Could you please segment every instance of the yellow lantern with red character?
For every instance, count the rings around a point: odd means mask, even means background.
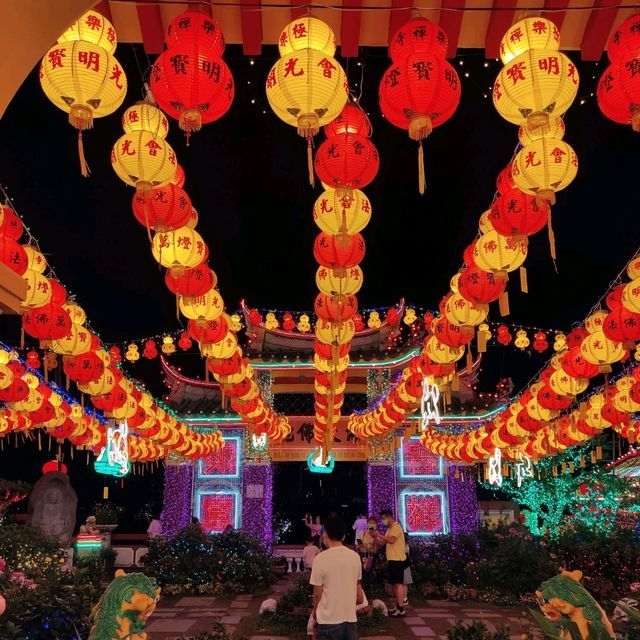
[[[366,227],[371,217],[371,203],[364,193],[356,188],[347,193],[340,189],[327,188],[317,199],[314,205],[313,212],[314,221],[321,230],[332,235],[353,235]]]
[[[354,295],[361,289],[363,282],[363,273],[360,267],[356,266],[342,270],[336,270],[320,266],[316,273],[316,284],[320,292],[330,295]]]
[[[610,364],[617,362],[623,358],[625,352],[622,343],[616,342],[609,339],[603,331],[596,331],[587,335],[582,342],[580,346],[581,353],[585,360],[593,364],[604,365]]]
[[[497,231],[492,230],[478,237],[474,244],[472,253],[473,259],[477,266],[484,271],[501,274],[515,270],[523,264],[527,255],[527,244],[526,239],[500,235]]]
[[[27,290],[25,298],[22,302],[22,307],[27,308],[31,308],[42,307],[50,302],[52,294],[52,288],[48,279],[40,273],[31,269],[27,269],[23,276],[27,286]]]
[[[65,31],[58,39],[58,43],[64,43],[80,41],[95,44],[109,53],[114,53],[117,45],[117,36],[114,28],[110,21],[97,11],[89,10],[69,26]]]
[[[543,49],[553,51],[558,51],[560,44],[560,31],[552,21],[540,16],[536,16],[517,21],[507,30],[500,43],[500,59],[505,64],[527,51],[534,49]]]
[[[179,307],[181,312],[188,318],[194,320],[202,326],[206,325],[207,322],[219,318],[222,314],[224,310],[224,303],[221,296],[215,289],[212,289],[205,294],[197,297],[191,297],[179,296]]]
[[[169,269],[174,277],[180,277],[186,269],[198,266],[205,260],[207,251],[205,243],[198,232],[188,227],[181,227],[175,230],[156,233],[152,242],[152,255],[161,265]]]

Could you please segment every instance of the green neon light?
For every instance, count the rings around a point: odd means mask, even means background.
[[[224,416],[218,417],[214,416],[212,417],[186,417],[180,418],[181,421],[189,423],[210,423],[217,424],[221,423],[238,424],[244,424],[239,416]],[[504,410],[507,405],[502,405],[497,408],[488,412],[482,414],[462,415],[453,415],[443,416],[442,422],[467,421],[480,421],[491,417]],[[410,416],[407,420],[415,421],[420,420],[420,416]],[[297,418],[310,417],[308,416],[294,416]]]
[[[374,368],[389,367],[404,363],[416,356],[421,352],[418,348],[414,348],[402,355],[392,359],[376,361],[366,361],[349,363],[348,368]],[[265,362],[251,362],[252,368],[258,370],[263,369],[267,370],[272,369],[314,369],[313,362],[298,363],[278,361],[269,363]]]

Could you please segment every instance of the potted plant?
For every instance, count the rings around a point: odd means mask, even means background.
[[[96,503],[94,510],[96,521],[96,527],[103,537],[103,547],[107,548],[111,547],[111,532],[116,529],[118,525],[119,513],[119,509],[114,503],[104,502]]]
[[[279,577],[283,575],[287,572],[288,568],[288,564],[286,558],[279,556],[281,557],[273,557],[271,563],[272,572]]]

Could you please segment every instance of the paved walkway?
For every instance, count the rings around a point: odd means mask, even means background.
[[[258,615],[259,604],[267,597],[279,598],[280,594],[290,586],[286,578],[273,585],[268,596],[237,595],[232,599],[204,597],[162,598],[147,626],[150,640],[180,640],[204,631],[211,631],[214,620],[221,621],[230,633],[234,633],[245,617]],[[460,619],[467,624],[475,620],[482,620],[491,632],[502,625],[509,627],[510,640],[520,640],[522,633],[532,634],[532,630],[523,614],[524,608],[511,609],[496,607],[482,603],[470,602],[459,603],[441,600],[418,600],[414,599],[403,619],[391,623],[394,635],[384,636],[362,636],[360,640],[411,640],[422,639],[446,640],[446,630]],[[248,640],[287,640],[285,636],[253,635]]]

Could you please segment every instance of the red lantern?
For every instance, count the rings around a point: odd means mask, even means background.
[[[24,275],[28,265],[28,260],[27,255],[22,246],[9,236],[0,235],[0,263],[4,264],[19,275]]]
[[[322,266],[336,270],[343,270],[358,265],[364,257],[365,251],[365,244],[364,239],[361,234],[357,233],[352,236],[347,236],[338,238],[324,232],[320,232],[316,238],[314,245],[314,256],[317,262]]]
[[[331,359],[333,356],[332,349],[333,351],[333,345],[323,343],[316,339],[314,342],[314,352],[324,359]],[[337,358],[343,357],[349,353],[350,349],[350,343],[340,345],[335,345]]]
[[[358,310],[357,296],[353,295],[348,296],[334,295],[319,293],[316,298],[314,304],[315,313],[321,318],[333,322],[339,322],[351,319]]]
[[[430,20],[421,17],[417,17],[410,20],[399,28],[390,39],[389,48],[389,56],[395,63],[399,63],[406,59],[410,54],[422,53],[427,54],[432,52],[438,54],[442,57],[446,57],[448,50],[448,42],[446,34],[439,26]]]
[[[12,383],[4,389],[0,390],[0,401],[9,403],[18,402],[26,399],[29,394],[29,388],[26,382],[25,382],[14,374],[14,379]]]
[[[62,338],[69,334],[71,330],[71,320],[68,312],[59,305],[51,302],[43,306],[29,309],[23,316],[23,326],[25,333],[38,340],[57,340]]]
[[[579,347],[584,339],[588,334],[587,330],[582,327],[576,327],[570,331],[566,338],[566,342],[567,346],[571,349],[576,346]]]
[[[468,267],[475,266],[475,261],[473,255],[475,248],[475,241],[466,247],[463,253],[463,258],[464,264]]]
[[[500,344],[504,345],[508,345],[512,341],[513,337],[509,330],[509,328],[505,325],[500,325],[498,328],[498,334],[497,339]]]
[[[608,308],[612,311],[621,307],[622,305],[622,297],[626,284],[622,284],[615,287],[607,294],[606,299],[606,304]]]
[[[290,312],[285,312],[283,316],[282,326],[285,331],[293,331],[296,326],[295,320]]]
[[[423,314],[423,323],[425,330],[429,331],[433,322],[434,318],[434,314],[428,311]]]
[[[501,277],[493,273],[486,272],[475,266],[468,266],[461,271],[458,283],[458,290],[461,296],[467,300],[476,304],[487,304],[498,299],[504,291],[506,287],[507,281],[506,277]]]
[[[107,411],[109,412],[119,408],[123,407],[127,400],[127,393],[120,385],[116,384],[110,392],[100,395],[92,396],[92,402],[95,407],[103,411]]]
[[[33,369],[40,369],[41,364],[37,351],[28,351],[25,361],[27,367]]]
[[[136,193],[133,197],[132,205],[134,214],[138,222],[144,226],[160,233],[186,226],[191,216],[192,208],[191,201],[188,195],[182,188],[172,184],[161,187],[153,188],[149,193]]]
[[[505,193],[517,187],[513,179],[512,172],[512,164],[510,163],[506,168],[502,170],[498,176],[496,183],[498,192],[501,194]]]
[[[545,332],[536,332],[534,335],[534,339],[532,347],[536,352],[541,353],[545,351],[549,346]]]
[[[181,332],[178,342],[178,346],[181,350],[185,351],[191,348],[192,344],[192,340],[187,332]]]
[[[237,374],[242,369],[243,363],[243,359],[240,352],[236,351],[233,355],[228,358],[223,359],[207,358],[207,366],[214,375],[225,376]]]
[[[63,358],[63,370],[68,377],[79,384],[84,384],[98,380],[103,374],[105,369],[103,360],[93,350],[77,356],[71,356]]]
[[[573,346],[566,354],[561,357],[560,362],[563,371],[570,376],[574,378],[591,378],[595,376],[599,373],[599,366],[591,363],[585,360],[582,354],[579,346]]]
[[[549,213],[549,206],[547,202],[542,200],[538,201],[535,196],[526,194],[518,189],[510,189],[494,201],[489,218],[495,229],[499,234],[506,236],[528,236],[538,232],[547,224]]]
[[[156,343],[152,340],[146,340],[143,352],[143,356],[147,359],[154,359],[158,357],[158,353]]]
[[[541,422],[531,417],[526,409],[523,408],[516,416],[516,420],[519,426],[523,429],[531,433],[535,433],[541,428],[542,424]]]
[[[203,123],[210,123],[224,115],[231,105],[234,95],[234,84],[232,75],[226,63],[219,57],[212,55],[209,47],[203,46],[199,38],[190,41],[178,43],[158,56],[151,70],[151,89],[159,107],[170,116],[178,120],[180,128],[189,134],[200,129]]]
[[[363,318],[361,314],[360,313],[356,313],[353,318],[355,326],[355,333],[363,331],[366,329]]]
[[[327,138],[330,138],[342,134],[348,133],[357,134],[368,137],[371,135],[371,125],[369,119],[362,109],[352,103],[347,103],[339,115],[324,127],[324,132]]]
[[[172,275],[170,268],[165,273],[165,283],[168,289],[175,295],[180,295],[186,297],[197,297],[202,296],[209,292],[217,283],[217,276],[209,266],[203,263],[193,268],[187,268],[180,276]]]
[[[613,63],[606,69],[600,79],[597,89],[597,99],[600,109],[605,116],[615,122],[623,124],[630,124],[635,132],[640,131],[640,110],[637,106],[640,102],[640,77],[635,69],[636,58],[634,57],[629,60],[620,60]]]
[[[603,325],[603,331],[608,339],[618,342],[635,342],[640,340],[640,314],[629,311],[623,305],[613,310],[605,317]]]
[[[370,140],[362,135],[351,133],[345,133],[325,140],[317,150],[314,163],[316,173],[322,182],[332,187],[347,187],[357,189],[361,189],[370,184],[377,174],[379,167],[379,158],[378,151]]]
[[[393,326],[399,324],[400,319],[400,315],[398,311],[395,307],[391,307],[387,309],[385,316],[385,321],[388,325]]]
[[[221,316],[215,320],[211,320],[199,327],[198,321],[191,319],[188,321],[187,330],[190,337],[202,344],[213,344],[222,341],[227,334],[230,326],[224,316]]]
[[[22,234],[23,230],[23,225],[20,219],[12,208],[0,205],[0,235],[3,235],[15,240],[18,240]]]
[[[615,407],[611,401],[605,403],[601,410],[601,416],[613,425],[620,424],[626,422],[629,418],[629,414],[625,412],[620,411]]]
[[[473,339],[475,332],[474,328],[469,326],[462,327],[451,323],[443,316],[434,323],[433,332],[442,343],[451,347],[460,347],[466,345]]]
[[[122,362],[122,357],[120,349],[116,346],[112,346],[109,350],[109,354],[112,362],[114,364],[118,364]]]
[[[550,387],[546,385],[537,393],[537,400],[539,405],[544,408],[555,411],[559,411],[568,408],[571,404],[571,399],[567,396],[560,396]]]
[[[427,355],[423,355],[412,363],[412,368],[423,376],[432,376],[436,378],[444,377],[450,375],[455,369],[455,364],[440,364],[433,362]]]
[[[58,281],[54,279],[49,279],[49,283],[51,288],[51,298],[50,302],[60,305],[66,304],[67,299],[67,293],[63,285]]]

